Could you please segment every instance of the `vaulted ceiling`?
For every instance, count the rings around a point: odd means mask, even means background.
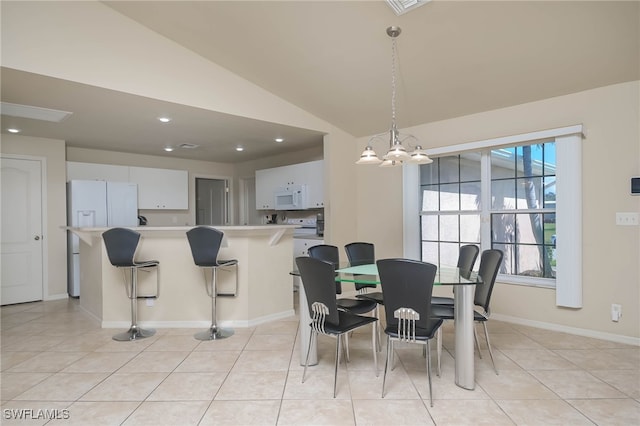
[[[389,128],[391,113],[391,43],[385,29],[396,24],[403,30],[398,39],[397,125],[405,127],[515,105],[640,78],[640,11],[638,2],[580,1],[433,1],[399,17],[382,1],[106,1],[106,6],[357,137],[382,132]],[[90,118],[58,133],[50,126],[34,131],[32,135],[65,138],[70,145],[123,150],[134,135],[120,133],[119,126],[130,132],[150,131],[133,122],[113,127],[116,120],[135,119],[136,113],[127,109],[154,107],[161,101],[65,82],[67,93],[79,93],[64,100],[55,86],[63,83],[54,79],[2,69],[2,101],[73,111],[102,97],[112,105],[121,97],[128,97],[125,111]],[[247,131],[247,141],[275,130],[272,125],[177,105],[164,105],[191,119],[193,142],[206,141],[211,156]],[[321,136],[303,129],[283,128],[303,148],[320,142]],[[219,130],[215,139],[206,120],[228,130]],[[37,80],[38,94],[27,88]],[[237,156],[227,155],[225,161],[240,161]],[[264,150],[259,156],[277,152]],[[3,132],[8,118],[3,116]]]

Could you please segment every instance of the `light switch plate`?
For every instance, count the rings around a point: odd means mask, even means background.
[[[638,217],[638,213],[630,212],[616,212],[616,225],[627,226],[638,226],[639,219]]]

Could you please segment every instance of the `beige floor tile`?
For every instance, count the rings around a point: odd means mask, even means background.
[[[140,352],[153,343],[155,336],[139,340],[122,342],[111,339],[103,345],[95,349],[95,351],[100,352],[119,352],[123,351]],[[125,330],[117,330],[113,329],[110,334],[114,335]]]
[[[51,376],[51,373],[17,373],[3,372],[1,379],[0,397],[4,400],[10,400]]]
[[[280,400],[228,401],[219,401],[217,400],[212,402],[198,426],[245,426],[249,425],[254,426],[276,426],[277,420],[280,409]]]
[[[165,373],[114,373],[101,383],[84,395],[81,399],[83,401],[144,401],[165,378],[169,374]]]
[[[92,333],[86,333],[80,336],[65,340],[59,344],[49,349],[50,351],[69,352],[91,352],[96,350],[111,342],[112,340],[111,335],[107,336],[99,334],[94,335],[95,331],[90,332]]]
[[[115,353],[99,352],[92,352],[61,371],[68,373],[81,373],[102,372],[109,373],[114,372],[137,355],[131,352],[119,352]]]
[[[620,357],[620,359],[606,349],[591,349],[589,350],[554,350],[554,352],[568,360],[580,368],[588,370],[592,370],[617,369],[621,370],[638,369],[640,365],[630,357]]]
[[[2,351],[1,355],[0,364],[0,368],[4,371],[9,369],[14,366],[23,362],[39,354],[39,352],[23,351],[25,352],[8,352]]]
[[[495,333],[493,336],[490,331],[490,341],[493,348],[501,350],[504,349],[544,349],[544,346],[543,346],[532,339],[519,333]],[[479,339],[481,348],[486,348],[486,345],[484,337],[484,332],[478,332],[478,339]]]
[[[260,335],[265,334],[271,335],[272,334],[281,334],[291,336],[295,336],[298,330],[298,321],[277,321],[275,322],[267,323],[259,325],[255,329],[254,334]]]
[[[334,377],[334,373],[310,373],[308,370],[304,383],[302,383],[303,372],[296,370],[289,373],[287,377],[283,399],[333,399]],[[338,374],[336,389],[336,399],[347,399],[351,398],[350,387],[347,371],[340,371]]]
[[[493,400],[467,400],[463,401],[457,400],[436,400],[433,407],[428,407],[430,413],[436,425],[457,425],[455,426],[470,425],[478,426],[485,425],[489,426],[508,425],[515,425]]]
[[[175,401],[169,402],[145,401],[131,414],[123,424],[123,426],[145,425],[156,426],[182,426],[197,425],[209,404],[209,401]]]
[[[584,370],[565,370],[563,371],[532,371],[531,374],[535,376],[540,381],[563,399],[594,398],[622,398],[627,397],[623,393]]]
[[[497,400],[508,399],[556,399],[559,397],[527,372],[518,370],[512,370],[502,371],[498,376],[492,371],[487,370],[485,371],[479,371],[476,375],[476,383],[492,398]]]
[[[3,344],[2,351],[6,351],[10,352],[15,351],[44,351],[49,350],[53,347],[63,342],[65,338],[56,336],[36,335],[27,335],[13,343]]]
[[[640,399],[640,370],[589,370],[590,373],[624,393],[631,398]]]
[[[287,371],[291,360],[291,351],[248,351],[244,350],[240,355],[233,368],[233,371],[243,372],[250,371]]]
[[[592,422],[564,400],[498,400],[496,402],[515,423],[520,426],[538,426],[542,425],[575,426],[593,426]]]
[[[283,400],[282,403],[278,420],[278,426],[295,425],[355,425],[352,402],[348,400],[331,399],[329,400]]]
[[[253,334],[246,346],[244,350],[261,350],[284,351],[292,351],[294,344],[294,337],[286,334]]]
[[[160,335],[154,342],[145,349],[147,351],[192,351],[201,342],[190,335]]]
[[[198,352],[194,351],[187,356],[184,360],[175,370],[175,372],[227,372],[231,370],[235,364],[241,352],[242,351],[202,351]]]
[[[222,351],[229,350],[234,351],[243,350],[252,335],[250,334],[235,333],[235,334],[227,338],[221,340],[201,341],[198,345],[194,350],[197,351]],[[204,331],[203,329],[198,331]]]
[[[441,378],[436,376],[434,371],[432,378],[433,401],[443,399],[490,399],[486,392],[480,386],[476,385],[474,390],[468,390],[460,387],[455,384],[455,373],[453,368],[447,368],[443,370]],[[428,381],[427,371],[420,371],[410,370],[409,377],[418,391],[421,398],[425,400],[429,400]]]
[[[49,372],[53,373],[61,370],[87,355],[87,352],[51,352],[47,351],[39,354],[13,367],[8,371],[13,372]]]
[[[202,400],[212,401],[214,397],[227,375],[226,373],[219,372],[217,373],[171,373],[151,394],[147,399],[149,401],[179,401]]]
[[[423,400],[395,400],[387,399],[381,400],[377,400],[354,400],[353,402],[356,424],[361,425],[381,426],[392,425],[435,425]]]
[[[421,374],[418,370],[406,370],[399,365],[393,370],[389,369],[387,373],[385,388],[385,394],[384,399],[415,399],[420,398],[420,394],[413,381],[414,376]],[[384,370],[382,370],[378,381],[374,384],[372,383],[369,389],[364,389],[360,386],[353,386],[357,392],[358,399],[370,399],[381,398],[382,392],[382,383],[384,379]],[[424,375],[425,381],[427,377],[425,370]],[[373,379],[368,380],[370,383]]]
[[[286,371],[250,372],[236,372],[232,371],[224,382],[214,400],[248,400],[281,399],[283,394],[287,373]]]
[[[75,426],[106,426],[119,425],[141,404],[138,402],[122,402],[124,401],[108,402],[103,401],[99,402],[75,402],[68,408],[69,414],[69,419],[54,420],[50,424],[54,425]]]
[[[130,361],[118,370],[119,373],[140,372],[172,372],[189,354],[189,352],[183,351],[170,352],[168,351],[160,351],[156,352],[152,351],[145,351],[138,354]]]
[[[107,375],[103,373],[57,373],[50,376],[44,380],[16,397],[15,399],[22,400],[49,401],[75,401],[99,383],[103,381]]]
[[[615,426],[627,426],[640,424],[640,402],[630,399],[598,399],[594,400],[570,400],[566,401],[598,425]]]
[[[551,351],[546,349],[503,349],[501,352],[506,356],[515,362],[525,370],[550,370],[573,369],[577,368],[573,363]]]

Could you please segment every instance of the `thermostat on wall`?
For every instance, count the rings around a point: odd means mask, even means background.
[[[640,195],[640,177],[632,177],[631,180],[631,194],[634,195]]]

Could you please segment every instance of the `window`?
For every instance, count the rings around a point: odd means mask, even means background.
[[[491,235],[488,246],[502,250],[505,255],[501,273],[507,275],[516,275],[548,279],[538,283],[554,286],[556,261],[554,244],[556,239],[555,206],[555,172],[556,168],[555,143],[551,141],[528,145],[475,152],[437,158],[432,164],[420,166],[422,205],[421,221],[422,259],[436,263],[455,265],[460,245],[468,244],[481,244],[481,235]],[[490,203],[483,203],[482,188],[490,188]],[[490,169],[490,175],[483,170],[483,166]],[[483,221],[482,216],[491,220]],[[483,232],[482,227],[490,228]],[[481,176],[486,176],[483,183]]]
[[[404,252],[406,257],[419,258],[437,264],[455,264],[460,245],[471,243],[480,245],[481,251],[494,247],[504,251],[505,259],[498,277],[499,282],[556,288],[556,306],[578,308],[582,306],[582,169],[582,125],[564,127],[449,146],[427,150],[435,162],[424,166],[403,165],[404,205]]]

